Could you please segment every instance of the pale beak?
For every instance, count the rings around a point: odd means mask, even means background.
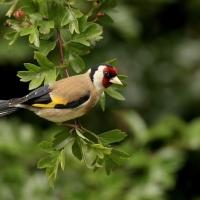
[[[113,83],[114,84],[124,85],[122,83],[116,75],[115,77],[111,78],[109,82]]]

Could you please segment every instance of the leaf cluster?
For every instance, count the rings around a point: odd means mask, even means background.
[[[130,157],[130,155],[122,151],[113,148],[109,145],[111,144],[122,141],[127,135],[119,130],[114,130],[97,135],[89,131],[82,127],[81,131],[77,129],[73,134],[69,133],[68,130],[64,130],[55,135],[53,142],[44,141],[39,144],[40,149],[50,154],[38,161],[38,168],[46,168],[46,174],[50,182],[50,185],[53,187],[56,177],[59,165],[63,171],[65,167],[65,148],[68,143],[72,143],[72,152],[75,157],[79,160],[83,160],[86,166],[94,172],[100,168],[104,167],[108,176],[112,171],[114,171],[120,166],[124,164]]]

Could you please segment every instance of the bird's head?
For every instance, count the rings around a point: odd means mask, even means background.
[[[118,74],[117,70],[113,67],[107,64],[100,64],[88,70],[90,77],[94,85],[98,90],[102,90],[106,88],[107,88],[113,84],[118,84],[122,85],[122,83],[117,76]]]

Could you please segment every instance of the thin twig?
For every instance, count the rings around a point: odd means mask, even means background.
[[[101,145],[101,142],[97,135],[94,133],[90,131],[83,127],[81,127],[82,130],[90,134],[97,139],[97,140]]]
[[[60,34],[60,29],[57,29],[57,37],[59,45],[61,58],[62,65],[66,64],[65,63],[65,60],[63,50],[62,42]],[[65,68],[66,76],[69,77],[70,76],[66,67],[63,68]]]

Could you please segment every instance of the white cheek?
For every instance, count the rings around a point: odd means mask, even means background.
[[[93,83],[96,89],[99,90],[104,90],[105,89],[102,83],[103,77],[103,73],[99,71],[96,71],[96,73],[94,75]]]

